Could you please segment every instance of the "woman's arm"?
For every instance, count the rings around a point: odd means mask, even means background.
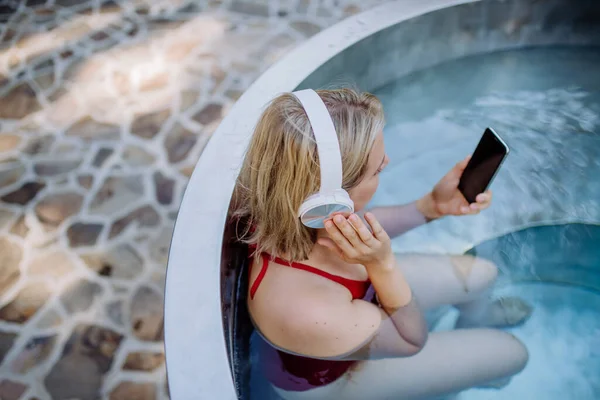
[[[478,195],[475,203],[469,204],[458,188],[461,176],[471,157],[467,157],[452,168],[434,187],[431,192],[415,202],[404,205],[383,207],[377,207],[371,210],[391,237],[395,237],[423,224],[446,215],[473,215],[489,207],[492,197],[491,192],[487,191]]]
[[[369,276],[380,301],[380,307],[361,299],[350,301],[346,297],[330,290],[322,291],[311,285],[289,289],[293,293],[296,289],[304,294],[289,295],[285,302],[269,302],[268,322],[261,326],[262,333],[273,343],[283,350],[300,355],[324,360],[360,360],[399,357],[408,357],[416,354],[424,347],[428,335],[427,326],[422,312],[415,300],[410,289],[401,271],[393,260],[386,265],[369,267]]]
[[[388,206],[376,207],[369,211],[374,215],[391,238],[398,236],[410,230],[436,219],[440,217],[440,213],[436,209],[431,194],[427,195],[416,201],[403,205]]]
[[[352,264],[360,263],[365,267],[379,300],[380,308],[363,300],[348,301],[344,296],[327,291],[320,291],[309,296],[302,296],[305,302],[303,307],[298,306],[298,312],[295,318],[291,318],[288,310],[284,310],[279,321],[285,321],[288,326],[280,327],[274,332],[289,332],[293,337],[283,338],[289,340],[283,347],[311,357],[334,359],[366,359],[407,356],[413,355],[420,351],[424,345],[427,337],[427,327],[422,313],[413,297],[411,289],[403,274],[396,264],[396,259],[392,252],[389,237],[374,215],[367,213],[366,219],[371,228],[371,232],[354,213],[347,218],[337,215],[325,224],[329,238],[320,238],[318,242],[336,252],[342,260]]]

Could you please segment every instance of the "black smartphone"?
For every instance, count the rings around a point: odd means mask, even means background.
[[[478,194],[485,192],[490,185],[497,173],[500,167],[509,153],[509,149],[506,144],[493,129],[488,127],[485,131],[477,146],[460,179],[458,188],[470,204],[474,202]]]

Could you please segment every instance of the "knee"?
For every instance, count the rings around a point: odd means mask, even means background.
[[[498,275],[498,267],[492,262],[486,259],[466,255],[460,257],[455,261],[457,269],[468,290],[472,292],[479,292],[488,288],[496,279]]]

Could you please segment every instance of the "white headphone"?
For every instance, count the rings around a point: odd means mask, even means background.
[[[319,192],[309,196],[302,204],[299,209],[299,217],[304,225],[311,228],[323,228],[325,220],[337,212],[354,212],[354,205],[348,194],[342,187],[342,163],[340,149],[334,124],[324,103],[317,93],[310,88],[292,93],[301,103],[307,115],[315,137],[319,159],[320,167],[321,184]]]

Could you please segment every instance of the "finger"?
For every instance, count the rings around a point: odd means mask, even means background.
[[[341,250],[347,255],[353,255],[354,253],[353,247],[334,222],[330,220],[325,222],[325,228],[330,237]]]
[[[351,213],[347,211],[339,211],[341,212],[336,212],[331,216],[334,217],[336,215],[342,215],[344,218],[348,218],[352,213]]]
[[[470,207],[466,205],[465,206],[461,206],[460,208],[460,212],[463,214],[468,214],[470,211]]]
[[[476,196],[476,200],[479,204],[480,203],[490,202],[492,198],[491,190],[490,192],[489,190]]]
[[[383,228],[372,213],[369,212],[365,214],[365,217],[370,226],[374,236],[377,240],[382,241],[388,240],[389,238],[387,234]]]
[[[476,205],[477,204],[479,208],[479,210],[483,210],[488,208],[491,204],[491,200],[487,200],[482,202],[478,201],[477,201]]]
[[[468,155],[467,157],[458,163],[457,163],[455,167],[462,175],[462,173],[468,164],[471,158],[471,155]]]
[[[368,246],[372,245],[375,239],[373,235],[369,229],[358,215],[352,214],[349,219],[350,223],[352,224],[354,228],[357,232],[361,240]]]
[[[480,213],[481,209],[479,205],[475,203],[471,203],[470,205],[466,206],[461,206],[460,211],[462,215],[474,215]]]
[[[350,243],[353,247],[358,248],[364,245],[359,237],[357,232],[353,226],[349,222],[346,218],[340,215],[337,215],[333,218],[336,225],[345,237]]]

